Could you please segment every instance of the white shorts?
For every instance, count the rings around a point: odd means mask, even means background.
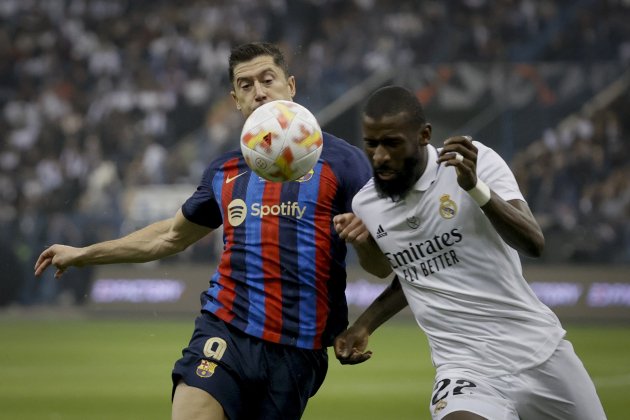
[[[562,340],[553,355],[541,365],[510,375],[491,377],[469,370],[446,370],[436,376],[430,407],[433,420],[439,420],[450,413],[458,411],[469,411],[490,420],[536,420],[547,419],[598,420],[607,419],[592,381],[582,363],[575,353],[570,342]]]

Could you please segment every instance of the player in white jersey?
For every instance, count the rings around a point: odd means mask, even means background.
[[[528,207],[508,166],[495,151],[466,136],[448,138],[440,150],[430,145],[431,127],[426,121],[421,105],[413,93],[401,87],[385,87],[375,92],[368,100],[363,116],[365,150],[373,166],[374,176],[353,199],[353,211],[363,222],[383,253],[390,269],[382,268],[374,274],[396,273],[392,283],[335,343],[336,356],[343,363],[352,364],[366,361],[371,355],[367,348],[369,334],[408,303],[420,327],[427,334],[436,375],[430,410],[434,419],[594,420],[605,419],[605,414],[591,379],[568,341],[564,339],[565,332],[555,314],[536,297],[523,276],[518,252],[535,257],[541,255],[545,237]],[[349,224],[342,215],[334,221],[339,232]],[[344,229],[344,239],[350,242],[357,240],[350,229]]]

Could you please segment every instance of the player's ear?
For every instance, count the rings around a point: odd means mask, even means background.
[[[292,100],[294,96],[295,98],[296,90],[296,84],[295,77],[293,76],[289,76],[287,79],[288,89],[289,87],[289,93]]]
[[[238,101],[237,97],[234,91],[231,91],[230,93],[236,105],[237,110],[241,110],[241,106]]]
[[[423,146],[429,144],[431,139],[432,128],[430,123],[425,123],[423,127],[420,132],[419,141],[421,146]]]

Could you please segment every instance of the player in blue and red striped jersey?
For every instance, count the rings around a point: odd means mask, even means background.
[[[363,267],[382,266],[375,243],[361,222],[350,214],[352,198],[371,176],[370,165],[361,150],[325,132],[322,156],[312,171],[297,181],[282,183],[268,182],[255,175],[245,162],[240,150],[229,152],[210,163],[197,189],[173,218],[156,223],[122,238],[81,248],[53,245],[41,254],[35,266],[37,276],[51,264],[57,267],[56,276],[60,276],[69,266],[150,261],[178,253],[222,225],[224,233],[224,250],[208,289],[202,295],[202,308],[189,344],[173,369],[173,420],[226,419],[299,419],[309,399],[317,391],[327,372],[327,348],[347,325],[347,307],[344,293],[346,277],[345,268],[346,245],[341,235],[354,245]],[[291,100],[295,94],[295,78],[290,76],[281,51],[274,44],[250,43],[232,49],[229,71],[236,106],[246,118],[260,105],[278,99]],[[335,233],[333,218],[339,214],[351,220],[340,234]]]

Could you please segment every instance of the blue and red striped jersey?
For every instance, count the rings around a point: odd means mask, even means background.
[[[223,225],[224,249],[208,289],[202,293],[202,310],[213,313],[226,322],[250,335],[269,341],[309,349],[316,349],[331,345],[335,336],[347,327],[348,317],[345,295],[346,277],[345,264],[346,244],[335,232],[332,221],[335,215],[351,211],[351,200],[371,176],[371,166],[361,149],[324,132],[322,153],[313,171],[297,181],[278,183],[266,181],[255,174],[246,164],[240,150],[230,151],[212,162],[205,171],[198,189],[182,206],[183,215],[190,221],[213,229]]]

